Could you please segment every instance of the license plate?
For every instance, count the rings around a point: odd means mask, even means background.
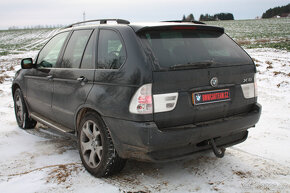
[[[198,105],[212,103],[227,101],[231,100],[230,99],[230,93],[229,89],[222,89],[222,90],[204,91],[192,93],[192,100],[194,105]]]

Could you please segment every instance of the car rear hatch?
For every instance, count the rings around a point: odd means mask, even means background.
[[[160,129],[168,129],[189,124],[205,124],[209,121],[220,119],[249,112],[256,100],[254,91],[248,89],[254,89],[254,76],[256,69],[252,60],[243,49],[242,49],[230,38],[225,34],[222,28],[195,25],[175,26],[151,27],[147,27],[138,31],[137,33],[141,39],[145,51],[154,66],[152,89],[154,109],[154,120]],[[242,85],[250,85],[250,87],[242,88]]]

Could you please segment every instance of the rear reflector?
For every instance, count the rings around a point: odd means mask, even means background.
[[[255,73],[254,79],[254,83],[255,89],[254,87],[255,93],[255,97],[259,96],[258,95],[258,89],[256,77],[256,75]]]
[[[177,92],[175,93],[159,94],[153,95],[154,103],[154,113],[165,112],[170,111],[174,109],[176,105],[178,97],[178,93]]]
[[[257,97],[257,87],[256,76],[254,76],[254,82],[252,83],[242,84],[241,87],[243,92],[244,98],[248,99],[250,98]]]
[[[255,97],[255,83],[249,83],[247,84],[242,84],[241,86],[243,93],[245,99],[246,97],[246,99]]]

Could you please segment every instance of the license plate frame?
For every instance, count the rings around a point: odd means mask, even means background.
[[[213,90],[194,92],[192,94],[192,101],[194,105],[200,105],[214,103],[229,101],[231,100],[230,95],[230,89],[221,89],[217,90]]]

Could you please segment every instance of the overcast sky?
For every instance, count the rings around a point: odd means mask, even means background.
[[[156,21],[181,19],[184,13],[186,15],[192,13],[197,21],[200,15],[206,13],[213,14],[223,12],[228,12],[233,13],[235,19],[252,19],[259,16],[268,9],[273,7],[285,5],[289,3],[289,0],[158,0],[92,0],[8,0],[1,0],[0,7],[0,29],[6,29],[12,26],[17,26],[21,27],[26,26],[43,25],[68,24],[83,20],[83,12],[86,12],[86,19],[107,18],[122,18],[131,21]]]

